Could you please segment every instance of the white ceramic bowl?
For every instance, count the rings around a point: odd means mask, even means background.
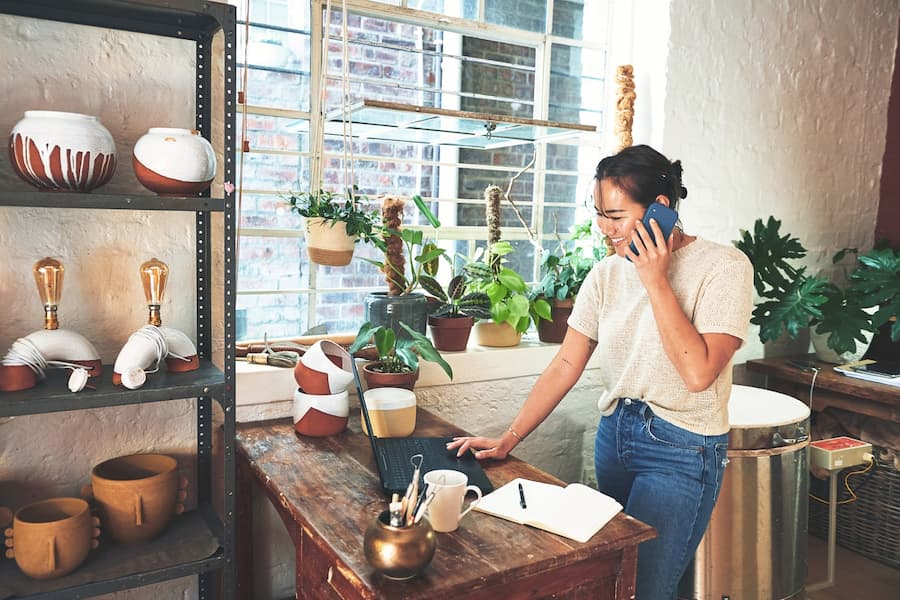
[[[348,392],[345,390],[337,394],[325,395],[308,394],[298,390],[294,393],[293,414],[294,430],[303,435],[320,437],[339,433],[347,427],[349,414],[349,405]]]

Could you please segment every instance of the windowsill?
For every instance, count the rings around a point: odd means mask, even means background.
[[[528,336],[518,346],[505,348],[491,348],[479,346],[471,342],[465,352],[442,352],[442,356],[450,364],[454,374],[452,382],[437,364],[424,361],[420,362],[420,376],[416,384],[417,388],[501,380],[538,375],[545,370],[559,348],[559,344],[548,344]],[[292,374],[294,370],[263,365],[255,365],[240,361],[236,365],[236,392],[237,418],[239,422],[252,421],[290,416],[293,394],[297,386]],[[596,368],[600,359],[599,353],[595,353],[588,365],[588,369]]]

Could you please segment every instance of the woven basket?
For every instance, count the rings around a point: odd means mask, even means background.
[[[837,544],[878,562],[900,569],[900,472],[890,463],[879,462],[869,480],[857,489],[852,477],[850,481],[858,498],[855,502],[837,506]],[[827,540],[828,524],[828,505],[810,499],[809,516],[809,533]],[[843,471],[838,479],[839,501],[845,497],[839,492],[843,489],[843,479],[846,472],[858,470],[860,466]],[[881,455],[883,449],[874,446],[875,457]]]

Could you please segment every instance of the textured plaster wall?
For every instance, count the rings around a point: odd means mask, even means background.
[[[12,341],[42,327],[42,309],[31,274],[32,263],[45,256],[60,258],[66,269],[59,314],[60,326],[84,334],[96,347],[105,363],[111,363],[130,334],[146,322],[146,306],[137,269],[142,262],[154,256],[169,264],[170,276],[162,312],[164,323],[195,337],[194,214],[183,213],[12,208],[0,208],[0,300],[0,352],[5,353]],[[0,132],[9,132],[27,109],[41,109],[80,112],[97,116],[116,140],[119,164],[113,180],[98,191],[147,193],[133,175],[130,152],[137,139],[151,126],[194,127],[194,44],[189,42],[0,15],[0,72],[5,73],[0,89]],[[196,411],[192,400],[0,419],[0,504],[17,507],[34,500],[63,495],[78,495],[80,486],[88,482],[91,467],[104,459],[135,452],[156,451],[177,455],[181,468],[193,483]],[[197,597],[195,578],[187,578],[112,595],[117,598],[166,598]],[[30,190],[12,171],[5,156],[0,162],[0,190]],[[214,256],[215,271],[221,270],[221,252]]]
[[[779,0],[730,1],[698,0],[671,0],[663,147],[668,156],[683,160],[689,194],[680,211],[687,230],[724,243],[738,238],[740,228],[749,229],[756,218],[773,215],[782,221],[781,232],[797,236],[810,252],[806,262],[813,271],[829,267],[833,253],[846,246],[868,250],[873,245],[887,118],[887,106],[893,72],[900,4],[895,0],[852,2],[829,0],[786,2]],[[736,362],[764,355],[754,329],[751,342],[739,353]]]

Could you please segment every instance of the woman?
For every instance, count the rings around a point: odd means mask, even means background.
[[[502,459],[550,414],[579,378],[597,345],[601,348],[600,373],[607,391],[598,403],[602,415],[595,443],[595,466],[599,490],[619,500],[628,514],[657,528],[657,538],[639,545],[637,600],[671,600],[707,526],[720,488],[726,461],[728,423],[727,404],[731,387],[730,360],[745,338],[752,308],[752,266],[741,251],[674,230],[667,241],[655,220],[650,225],[654,240],[640,220],[654,201],[674,209],[688,191],[681,184],[682,167],[648,146],[633,146],[602,160],[597,167],[593,195],[599,228],[615,248],[615,255],[596,264],[578,295],[565,339],[549,367],[539,378],[513,422],[500,438],[458,437],[447,446],[460,454],[472,449],[478,459]]]

